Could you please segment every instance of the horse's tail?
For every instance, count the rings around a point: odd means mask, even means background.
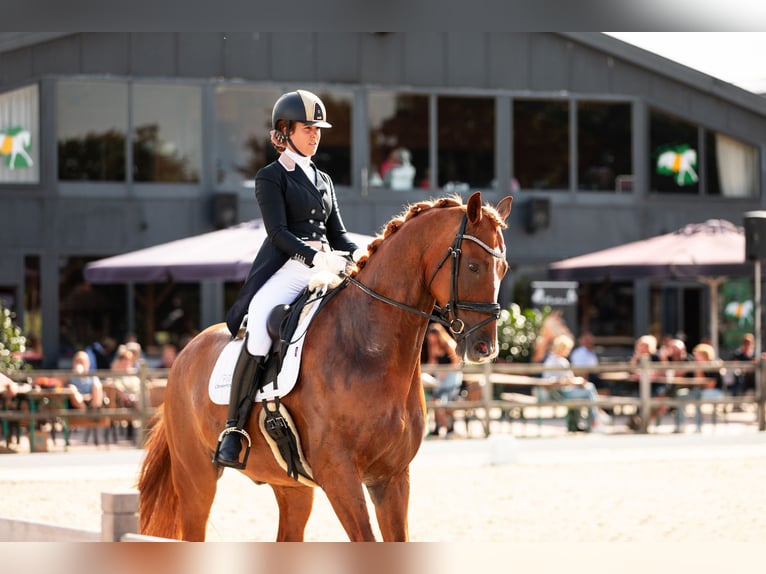
[[[172,482],[170,453],[164,419],[160,410],[156,418],[156,422],[145,446],[145,456],[138,480],[140,533],[148,535],[166,538],[180,538],[180,528],[178,518],[179,499]]]

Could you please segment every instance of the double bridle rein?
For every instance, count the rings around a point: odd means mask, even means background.
[[[458,280],[460,259],[462,254],[461,246],[464,239],[475,243],[495,258],[505,258],[505,251],[493,248],[474,236],[465,234],[468,215],[464,215],[460,228],[452,244],[437,266],[430,279],[427,286],[429,290],[436,276],[448,259],[451,259],[451,282],[449,302],[443,307],[435,306],[433,312],[429,314],[413,307],[381,295],[360,282],[353,277],[347,276],[346,280],[360,288],[363,292],[380,301],[424,317],[432,321],[437,322],[448,328],[459,342],[473,332],[486,324],[499,318],[501,309],[497,302],[487,303],[479,303],[460,301],[458,294]],[[465,324],[458,316],[458,310],[473,311],[490,316],[467,330]]]

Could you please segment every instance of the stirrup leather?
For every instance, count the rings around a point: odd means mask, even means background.
[[[224,428],[219,436],[216,449],[213,460],[214,463],[219,465],[237,469],[243,469],[246,467],[249,456],[251,450],[252,442],[250,435],[246,430],[234,426]],[[245,452],[241,462],[233,463],[223,463],[219,458],[221,446],[224,438],[231,433],[236,433],[240,435],[240,443],[242,443],[242,438],[244,438],[247,442],[245,446]]]

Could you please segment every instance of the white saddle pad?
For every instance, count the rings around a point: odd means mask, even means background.
[[[276,382],[266,385],[257,393],[255,401],[259,402],[284,396],[292,390],[296,383],[300,369],[300,364],[306,331],[318,307],[318,302],[314,302],[304,309],[303,316],[300,320],[289,346],[280,372]],[[217,360],[210,377],[209,386],[209,397],[213,403],[224,405],[229,403],[230,393],[234,369],[245,339],[232,340],[226,345]],[[315,293],[315,297],[319,298],[327,291],[327,285]]]

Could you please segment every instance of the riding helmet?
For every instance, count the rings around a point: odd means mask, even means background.
[[[295,90],[297,91],[287,93],[281,96],[274,105],[272,113],[272,127],[276,129],[277,120],[286,120],[289,122],[297,121],[309,125],[316,126],[322,128],[331,128],[332,126],[326,120],[326,110],[324,105],[320,98],[311,92],[304,90]]]

